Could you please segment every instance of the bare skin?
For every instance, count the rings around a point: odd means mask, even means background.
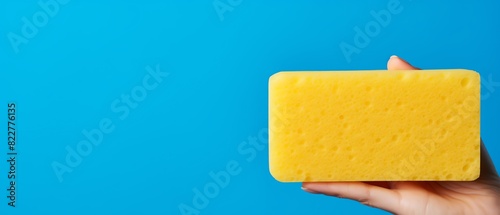
[[[465,215],[500,215],[500,178],[487,151],[481,141],[481,173],[478,180],[470,182],[369,182],[313,182],[303,183],[302,189],[313,194],[323,194],[336,197],[355,200],[369,206],[379,208],[395,214],[405,215],[409,214],[428,215],[464,214]],[[394,56],[387,63],[388,70],[418,70],[418,68],[414,67],[402,59]]]

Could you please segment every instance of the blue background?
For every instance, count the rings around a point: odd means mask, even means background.
[[[354,44],[355,26],[362,28],[375,19],[369,11],[387,10],[388,1],[289,1],[285,2],[253,1],[220,1],[232,9],[219,16],[211,0],[193,2],[185,1],[144,1],[140,3],[108,1],[83,1],[71,0],[60,8],[28,43],[18,45],[19,51],[15,52],[8,37],[9,31],[22,36],[23,16],[31,20],[36,13],[43,10],[36,1],[4,1],[0,9],[0,104],[5,114],[7,102],[14,101],[18,106],[18,180],[16,209],[7,206],[6,191],[0,192],[0,214],[181,214],[178,207],[182,204],[193,206],[194,189],[202,189],[213,181],[208,172],[224,170],[229,161],[238,161],[240,173],[232,176],[229,184],[220,190],[199,213],[203,214],[387,214],[383,211],[363,206],[357,202],[304,193],[298,183],[285,184],[275,181],[268,172],[267,146],[264,150],[253,149],[254,154],[241,153],[237,148],[267,127],[267,81],[269,76],[280,70],[317,70],[384,69],[390,55],[396,54],[422,68],[465,68],[479,71],[485,80],[490,75],[495,82],[500,82],[498,57],[500,48],[500,3],[496,1],[462,1],[400,0],[402,11],[391,16],[391,21],[348,61],[339,47],[340,42]],[[115,127],[72,172],[63,175],[63,182],[59,181],[52,167],[53,162],[64,163],[67,146],[74,148],[86,138],[81,131],[96,129],[103,118],[109,118]],[[481,133],[496,165],[500,166],[499,127],[500,87],[482,86],[483,95],[489,95],[482,103]],[[169,75],[121,121],[120,114],[110,108],[113,102],[134,89],[148,73],[145,67],[158,65]],[[1,161],[0,166],[0,190],[7,189],[7,162]],[[0,151],[2,160],[6,159],[7,144],[2,141]]]

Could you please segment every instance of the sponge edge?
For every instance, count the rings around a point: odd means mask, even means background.
[[[480,171],[480,78],[478,73],[470,70],[449,70],[387,71],[279,72],[269,78],[269,164],[270,172],[275,179],[282,182],[321,181],[470,181],[478,178]]]

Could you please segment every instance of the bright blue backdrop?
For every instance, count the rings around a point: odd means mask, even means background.
[[[390,55],[396,54],[423,68],[465,68],[479,71],[486,81],[490,76],[493,82],[483,86],[482,116],[482,136],[496,163],[500,167],[500,135],[498,131],[500,119],[500,63],[500,3],[496,1],[462,1],[400,0],[397,12],[380,24],[370,11],[380,12],[397,3],[392,0],[374,1],[290,1],[282,2],[234,0],[124,2],[63,0],[45,10],[37,1],[4,1],[1,7],[0,36],[0,114],[6,114],[7,102],[14,101],[18,107],[17,208],[7,207],[6,191],[0,191],[0,214],[181,214],[178,206],[194,207],[195,189],[202,190],[207,186],[213,197],[197,203],[201,214],[387,214],[352,201],[307,194],[300,189],[300,184],[282,184],[274,180],[268,172],[267,146],[262,150],[249,144],[249,138],[257,137],[257,146],[263,142],[258,133],[267,127],[267,80],[270,75],[281,70],[315,70],[384,69]],[[60,183],[52,165],[55,161],[64,165],[68,147],[75,149],[79,142],[87,139],[81,131],[99,128],[100,121],[107,118],[115,129],[103,136],[101,144],[93,148],[70,173],[63,174]],[[155,70],[158,64],[160,71],[170,73],[155,88],[146,92],[133,108],[120,102],[122,94],[140,93],[150,65]],[[355,46],[356,27],[364,30],[367,24],[372,38],[359,45],[348,61],[339,46],[342,42]],[[216,192],[210,172],[218,172],[236,162],[239,173],[230,176],[230,181]],[[7,163],[0,162],[0,190],[7,189]],[[36,34],[28,31],[23,18],[38,25]],[[128,107],[129,114],[110,108],[116,100],[121,108]],[[7,159],[5,141],[0,144],[1,160]],[[214,9],[214,2],[223,13]],[[10,42],[15,36],[17,43]]]

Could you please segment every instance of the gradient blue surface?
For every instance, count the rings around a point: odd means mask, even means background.
[[[347,59],[339,47],[342,42],[354,44],[356,26],[363,30],[367,24],[376,20],[369,11],[387,10],[390,1],[290,1],[282,3],[263,1],[145,1],[141,3],[105,1],[73,1],[58,2],[59,8],[27,43],[12,46],[8,32],[22,36],[23,17],[30,19],[44,9],[35,1],[16,1],[2,2],[0,27],[0,107],[1,113],[6,115],[8,102],[17,102],[18,127],[17,194],[16,208],[8,207],[7,191],[1,191],[0,214],[183,214],[178,210],[182,204],[192,207],[196,192],[214,184],[210,172],[218,172],[232,165],[233,172],[228,183],[217,191],[210,188],[213,195],[197,212],[204,214],[387,214],[380,210],[363,206],[356,202],[308,194],[302,191],[299,184],[283,184],[273,180],[268,171],[267,148],[261,131],[267,127],[267,80],[270,75],[281,70],[318,70],[383,69],[390,55],[396,54],[423,68],[463,68],[477,70],[489,84],[483,86],[481,133],[496,165],[500,167],[500,135],[498,131],[500,119],[500,65],[498,61],[500,46],[500,1],[421,1],[400,0],[399,11],[371,37],[370,41]],[[64,163],[68,147],[75,149],[86,137],[81,131],[96,129],[102,119],[112,122],[113,130],[103,135],[101,143],[93,148],[71,172],[63,174],[60,182],[52,166],[54,162]],[[148,73],[147,66],[170,74],[151,90],[126,113],[112,108],[115,101],[123,108],[122,96],[138,91]],[[1,161],[0,166],[0,189],[7,190],[7,162]],[[7,143],[0,142],[0,160],[6,160]],[[226,10],[220,17],[213,3]]]

